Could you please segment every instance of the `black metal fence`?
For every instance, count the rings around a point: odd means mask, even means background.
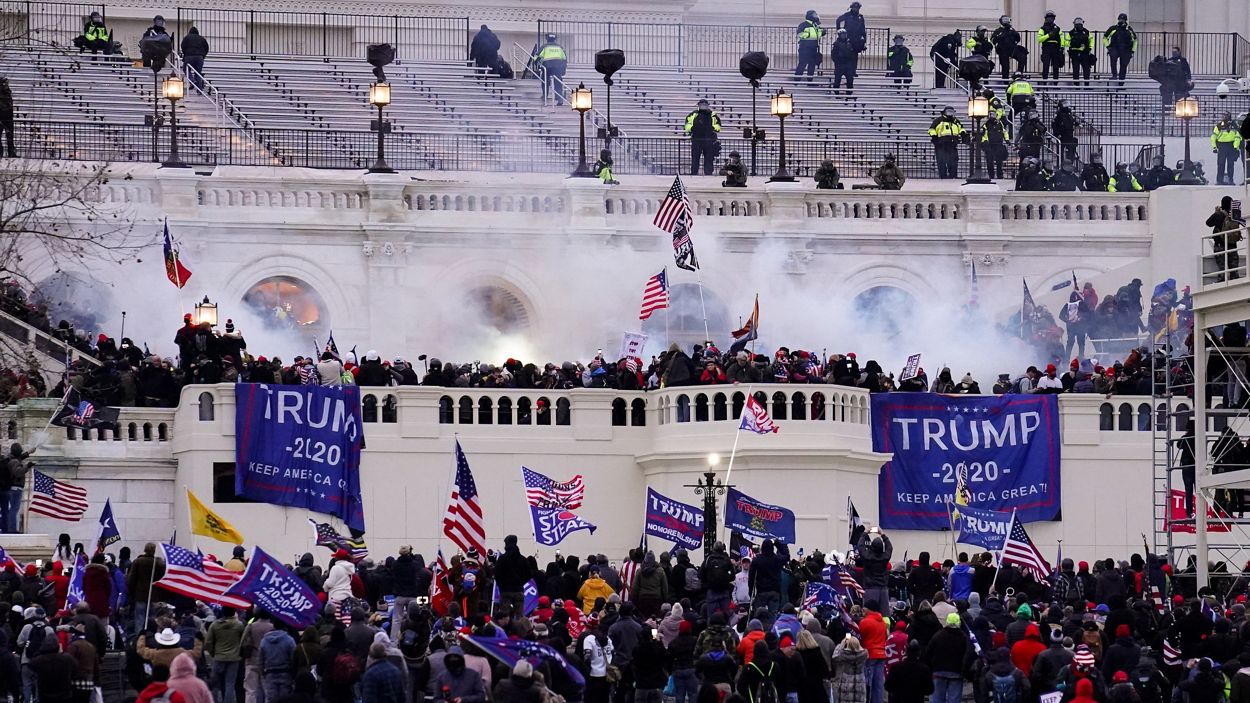
[[[627,65],[640,66],[695,68],[737,68],[742,54],[748,51],[763,51],[769,55],[772,63],[770,70],[792,70],[797,59],[797,21],[791,26],[757,26],[694,24],[662,24],[540,20],[536,40],[540,45],[547,33],[554,33],[568,54],[570,64],[593,65],[595,52],[608,47],[625,51]],[[892,36],[889,28],[868,28],[867,50],[860,55],[858,67],[864,70],[885,70],[885,58]],[[824,69],[832,70],[828,51],[833,39],[831,30],[821,41]]]
[[[107,20],[106,7],[102,4],[39,2],[29,2],[18,0],[0,0],[0,44],[41,45],[46,46],[67,47],[72,45],[73,39],[81,33],[87,19],[92,12],[100,12]]]
[[[347,14],[320,12],[290,12],[180,7],[176,9],[175,39],[193,26],[210,39],[215,52],[253,55],[332,58],[363,57],[368,44],[388,43],[395,47],[397,59],[462,61],[468,58],[469,22],[468,17],[454,18],[418,16]]]
[[[194,165],[262,165],[355,170],[367,168],[375,157],[376,133],[370,131],[267,129],[257,131],[255,141],[243,130],[189,126],[178,129],[182,160]],[[386,139],[386,160],[395,169],[414,170],[565,173],[574,170],[578,145],[577,137],[543,137],[528,135],[394,132]],[[145,125],[20,121],[17,125],[18,154],[35,158],[123,162],[151,161],[153,130]],[[887,154],[894,154],[909,178],[937,178],[931,145],[926,141],[850,141],[788,140],[786,152],[790,173],[809,180],[824,159],[833,161],[844,178],[868,178]],[[618,139],[611,145],[618,175],[669,175],[690,173],[690,142],[685,138]],[[770,177],[776,170],[779,144],[773,141],[757,144],[755,174]],[[1105,144],[1100,147],[1106,163],[1132,162],[1148,144]],[[739,139],[723,139],[715,173],[734,150],[738,152],[749,169],[751,164],[750,142]],[[168,154],[169,128],[159,129],[157,149],[160,160]],[[961,146],[961,175],[969,173],[970,149]],[[600,140],[589,140],[587,149],[593,155],[603,146]],[[1086,160],[1093,147],[1082,144],[1078,152]],[[1010,161],[1007,171],[1009,178],[1015,174]]]
[[[1173,115],[1173,107],[1164,107],[1159,93],[1137,94],[1114,92],[1067,92],[1061,97],[1081,119],[1088,122],[1105,135],[1159,137],[1161,133],[1169,137],[1184,136],[1184,122]],[[1223,99],[1203,98],[1200,107],[1201,114],[1191,123],[1191,133],[1204,139],[1210,134],[1212,126],[1221,119],[1222,112],[1230,112],[1235,119],[1250,110],[1250,95],[1233,93]],[[1044,104],[1053,105],[1054,99],[1044,98]],[[1047,120],[1054,110],[1046,110]],[[1046,96],[1044,88],[1039,94]]]
[[[1137,32],[1138,48],[1128,65],[1129,74],[1143,75],[1147,73],[1149,63],[1156,55],[1169,56],[1172,46],[1178,46],[1188,61],[1194,76],[1241,76],[1250,62],[1250,42],[1236,33],[1152,32]],[[1029,74],[1039,75],[1042,69],[1041,48],[1037,42],[1035,30],[1021,30],[1021,45],[1029,52],[1024,66]],[[1104,29],[1090,27],[1096,62],[1090,72],[1105,75],[1110,71],[1110,61],[1102,41]],[[1071,63],[1065,50],[1063,56],[1065,63],[1060,75],[1071,76]],[[972,30],[966,28],[961,31],[966,39],[974,34]],[[992,58],[996,63],[999,59],[995,54]]]

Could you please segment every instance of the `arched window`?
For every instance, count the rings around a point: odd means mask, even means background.
[[[439,424],[452,424],[454,420],[454,405],[452,399],[448,396],[441,396],[439,402]]]
[[[1134,411],[1132,406],[1128,403],[1122,403],[1119,408],[1119,414],[1118,431],[1132,431],[1134,426]]]
[[[153,427],[151,423],[144,423],[142,427],[143,433],[143,441],[152,441],[153,437],[152,431]]]
[[[481,396],[478,402],[478,425],[490,425],[493,421],[493,403],[490,397],[486,396]]]
[[[1100,405],[1099,414],[1099,429],[1102,431],[1111,431],[1115,429],[1114,424],[1114,406],[1110,403],[1104,403]]]
[[[851,311],[859,329],[873,330],[888,336],[894,336],[911,325],[919,308],[913,296],[909,293],[894,286],[883,285],[870,288],[857,295],[851,303]]]
[[[787,419],[787,400],[786,395],[782,392],[778,391],[773,394],[772,401],[772,419],[777,420],[783,420]],[[763,405],[767,408],[767,402]]]
[[[643,322],[641,331],[652,339],[666,339],[689,351],[693,345],[706,343],[707,329],[718,330],[735,329],[727,307],[710,287],[703,290],[701,298],[699,285],[691,283],[676,283],[669,287],[669,308]]]
[[[556,425],[567,426],[571,424],[571,402],[566,398],[559,398],[556,404]]]
[[[497,415],[498,419],[497,421],[499,425],[509,425],[513,424],[513,415],[512,417],[513,404],[511,399],[507,397],[501,397],[498,402]]]
[[[158,436],[158,440],[163,442],[168,440],[168,427],[166,423],[161,423],[157,425]]]
[[[537,420],[536,424],[542,426],[548,426],[552,424],[550,399],[544,397],[540,397],[537,402],[537,408],[536,410]]]
[[[364,423],[376,423],[378,420],[378,403],[376,395],[368,394],[363,397],[362,404],[362,418]]]
[[[740,418],[745,404],[745,394],[741,392],[735,392],[732,397],[732,418],[736,420]]]
[[[457,423],[463,425],[469,425],[473,424],[473,414],[474,404],[472,399],[467,396],[462,396],[459,400],[459,414]]]
[[[709,401],[706,394],[700,393],[695,398],[695,422],[707,422],[709,419]]]
[[[202,392],[198,397],[198,417],[199,421],[213,421],[215,417],[214,400],[213,395],[209,392]]]
[[[132,422],[127,424],[127,439],[130,441],[136,441],[138,434],[138,428],[136,423]]]
[[[615,398],[612,403],[611,422],[612,426],[626,426],[627,416],[627,406],[626,401],[622,398]]]
[[[398,397],[393,394],[389,394],[383,397],[382,418],[382,423],[397,423],[398,419]]]
[[[17,423],[14,419],[7,422],[6,429],[7,438],[11,440],[16,440],[18,436],[17,429]]]
[[[1176,406],[1175,425],[1174,430],[1178,432],[1184,432],[1187,426],[1188,420],[1192,418],[1188,404],[1180,403]]]
[[[635,398],[631,404],[631,426],[640,427],[646,425],[646,402],[641,398]]]
[[[330,326],[327,314],[327,307],[322,298],[312,286],[303,280],[287,276],[274,276],[254,284],[243,297],[243,301],[261,320],[265,327],[275,330],[298,330],[303,337],[315,337],[323,339]]]
[[[725,394],[721,393],[716,393],[713,398],[713,419],[716,421],[723,421],[727,419],[728,413],[727,400]]]
[[[821,393],[817,392],[812,394],[811,401],[811,419],[819,421],[825,419],[825,396]]]
[[[498,285],[484,285],[469,290],[465,293],[462,303],[462,309],[473,311],[475,319],[481,320],[501,334],[516,334],[525,332],[530,326],[530,315],[525,303],[512,291]]]
[[[791,399],[791,419],[796,420],[807,420],[806,395],[800,392],[795,392]]]
[[[677,396],[676,400],[677,410],[675,421],[679,423],[690,422],[690,400],[687,395],[682,394]]]
[[[523,397],[517,400],[517,425],[531,425],[533,420],[531,411],[532,407],[532,403],[528,397]]]

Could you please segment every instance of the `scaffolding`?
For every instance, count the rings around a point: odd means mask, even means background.
[[[1192,300],[1192,337],[1186,324],[1164,329],[1151,340],[1152,396],[1152,489],[1154,504],[1152,552],[1165,556],[1178,572],[1196,577],[1196,587],[1228,585],[1218,582],[1239,575],[1250,544],[1250,511],[1242,498],[1250,491],[1250,450],[1244,447],[1250,432],[1250,387],[1245,370],[1250,366],[1250,352],[1239,329],[1226,335],[1226,326],[1250,321],[1250,282],[1246,270],[1245,237],[1233,242],[1224,234],[1201,237],[1199,284]],[[1187,509],[1185,473],[1192,468],[1192,510]],[[1192,352],[1186,345],[1186,336],[1192,339]]]

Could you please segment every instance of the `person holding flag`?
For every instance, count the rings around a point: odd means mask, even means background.
[[[884,607],[890,602],[889,591],[889,568],[893,553],[892,543],[887,535],[876,525],[861,533],[858,544],[852,545],[858,554],[856,564],[863,570],[860,582],[864,590],[865,603],[871,600]]]

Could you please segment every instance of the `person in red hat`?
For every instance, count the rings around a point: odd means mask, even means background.
[[[1105,678],[1110,678],[1116,674],[1126,674],[1131,671],[1137,666],[1140,656],[1140,648],[1133,638],[1130,626],[1125,624],[1119,624],[1114,631],[1114,642],[1106,649],[1103,660],[1102,669]]]
[[[1063,389],[1062,381],[1056,376],[1057,370],[1055,364],[1048,364],[1043,375],[1038,379],[1036,388],[1038,393],[1061,393]]]

